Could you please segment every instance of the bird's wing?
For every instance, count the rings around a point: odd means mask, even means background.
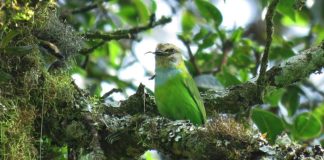
[[[205,108],[203,102],[199,93],[199,91],[192,77],[190,76],[184,76],[183,81],[183,83],[185,87],[188,91],[191,97],[193,97],[193,98],[195,102],[198,107],[198,109],[200,112],[201,116],[203,119],[203,123],[205,122],[206,118],[206,113]],[[188,73],[189,75],[191,74],[189,73]]]

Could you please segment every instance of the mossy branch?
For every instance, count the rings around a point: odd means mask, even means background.
[[[324,46],[323,48],[324,40],[319,46],[313,47],[303,51],[301,53],[289,58],[289,59],[277,66],[275,66],[266,72],[264,80],[265,83],[278,88],[287,86],[300,81],[308,77],[310,74],[318,72],[324,67]],[[202,94],[203,99],[204,97],[205,105],[207,110],[215,110],[221,112],[226,112],[237,113],[243,110],[248,110],[251,106],[263,103],[262,102],[262,95],[258,94],[258,86],[254,81],[246,83],[227,88],[224,90],[210,90]]]
[[[287,135],[282,135],[278,137],[275,145],[270,145],[260,133],[253,133],[243,127],[242,124],[238,123],[232,118],[228,116],[225,117],[217,116],[208,121],[204,127],[197,127],[186,121],[171,121],[165,118],[157,117],[150,117],[143,114],[133,116],[127,115],[121,117],[112,115],[107,115],[99,117],[98,124],[98,131],[100,147],[103,151],[104,155],[109,159],[136,159],[148,149],[156,149],[163,155],[162,159],[252,159],[292,159],[297,158],[306,154],[310,157],[316,158],[324,156],[320,146],[315,146],[306,152],[306,148],[295,144],[289,139]]]
[[[107,157],[120,159],[121,157],[126,158],[132,158],[137,157],[144,153],[148,149],[156,149],[169,156],[167,158],[176,159],[182,158],[197,159],[222,159],[226,157],[229,159],[250,159],[254,154],[259,152],[258,148],[259,148],[258,138],[253,138],[252,134],[245,130],[243,126],[232,119],[227,117],[226,118],[218,117],[208,122],[205,127],[197,127],[185,121],[171,121],[167,119],[159,117],[149,117],[145,115],[137,115],[135,116],[125,116],[121,117],[111,116],[106,116],[101,119],[101,128],[99,132],[101,147]]]

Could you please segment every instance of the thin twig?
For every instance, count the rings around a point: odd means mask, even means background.
[[[39,152],[39,159],[41,160],[42,158],[42,144],[43,140],[42,142],[43,130],[43,125],[44,111],[44,102],[45,104],[44,93],[42,97],[42,101],[41,116],[41,124],[40,137]]]
[[[167,23],[171,22],[171,18],[167,17],[163,17],[157,21],[155,21],[154,15],[152,15],[148,24],[143,26],[131,28],[132,29],[119,30],[111,32],[103,33],[96,32],[92,33],[84,33],[83,36],[89,39],[102,39],[102,41],[90,48],[86,48],[82,49],[79,53],[83,55],[87,55],[94,51],[96,49],[104,44],[108,41],[112,40],[129,39],[135,39],[137,33],[153,28],[159,25],[163,25]]]
[[[82,89],[79,88],[75,82],[75,80],[72,80],[71,83],[78,92],[80,95],[84,96],[84,91],[83,93]]]
[[[255,58],[255,66],[253,70],[253,73],[252,73],[254,77],[256,76],[258,71],[258,67],[260,66],[260,52],[256,51],[258,50],[253,49],[253,53]]]
[[[96,49],[100,47],[107,42],[103,40],[104,41],[102,41],[90,48],[83,48],[79,53],[83,55],[87,55],[91,53]]]
[[[225,52],[223,51],[221,62],[218,67],[218,71],[222,71],[224,66],[225,66],[227,62],[228,52],[227,51]]]
[[[265,76],[266,71],[268,64],[268,60],[270,48],[272,41],[272,37],[274,29],[273,24],[273,19],[275,12],[276,7],[279,2],[279,0],[273,0],[270,4],[267,11],[265,21],[266,19],[266,32],[267,36],[265,49],[261,61],[261,65],[260,70],[259,77],[257,81],[258,86],[261,87],[264,86]],[[259,94],[262,90],[260,87],[259,91],[260,91]]]
[[[82,70],[83,69],[86,69],[89,62],[90,57],[91,56],[87,55],[86,54],[85,59],[81,65]]]
[[[233,42],[228,40],[225,40],[222,45],[222,54],[223,52],[221,62],[218,67],[218,72],[223,70],[223,66],[225,66],[227,62],[228,56],[229,51],[231,50],[233,46]]]
[[[155,18],[151,18],[150,22],[146,25],[132,28],[131,29],[119,30],[111,32],[102,33],[98,32],[90,33],[85,33],[82,35],[86,38],[91,39],[101,39],[105,41],[113,40],[128,39],[134,39],[136,34],[143,31],[153,28],[159,25],[163,25],[172,21],[170,17],[165,17],[163,16],[162,18],[156,21],[155,22]],[[150,16],[153,17],[154,17],[154,15]]]
[[[123,90],[114,88],[104,94],[101,98],[102,99],[104,99],[110,96],[111,94],[119,92],[123,92],[121,91]]]
[[[98,4],[89,4],[89,5],[79,8],[77,8],[71,11],[71,14],[75,14],[87,12],[98,7]]]
[[[156,76],[155,74],[149,78],[149,80],[153,80]]]
[[[187,50],[189,55],[189,59],[193,66],[195,71],[195,75],[200,75],[201,73],[201,72],[198,67],[196,63],[196,60],[194,56],[190,47],[190,41],[184,38],[183,36],[179,35],[178,34],[178,38],[182,41],[185,46]]]

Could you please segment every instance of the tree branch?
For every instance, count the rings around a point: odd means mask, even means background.
[[[90,48],[84,48],[80,50],[82,51],[78,52],[83,55],[88,55],[94,51],[96,49],[100,47],[107,42],[103,40],[101,41]]]
[[[104,94],[101,98],[103,100],[111,95],[111,94],[119,92],[123,92],[122,91],[121,89],[114,88]]]
[[[159,25],[163,25],[172,21],[170,17],[164,17],[164,16],[160,19],[156,21],[155,20],[154,15],[152,15],[151,18],[150,22],[146,25],[132,28],[131,29],[119,30],[111,32],[102,33],[98,32],[90,33],[84,33],[83,36],[89,39],[101,39],[105,41],[113,40],[128,39],[132,39],[136,37],[134,35],[138,33],[155,27]]]
[[[77,14],[89,11],[98,7],[98,4],[90,4],[83,7],[74,9],[71,11],[71,14]]]
[[[258,81],[257,79],[257,83],[259,86],[260,87],[264,87],[265,81],[264,83],[266,71],[268,64],[268,60],[270,49],[270,48],[272,41],[272,37],[274,29],[273,24],[273,15],[274,17],[276,7],[279,2],[279,0],[272,0],[272,1],[269,6],[266,15],[266,29],[267,37],[266,44],[265,48],[264,53],[261,60],[261,66]],[[261,93],[263,89],[261,88],[259,89],[259,93]]]
[[[193,66],[195,71],[195,75],[200,75],[201,73],[201,72],[198,67],[196,63],[195,57],[194,56],[190,47],[190,41],[186,39],[185,38],[184,36],[180,35],[178,35],[178,38],[182,41],[185,46],[187,50],[189,55],[189,59]]]
[[[142,114],[134,116],[126,115],[121,117],[112,115],[107,115],[99,117],[98,132],[100,147],[107,158],[112,159],[136,159],[148,149],[156,149],[164,155],[163,159],[269,159],[296,159],[305,155],[309,157],[323,157],[322,147],[316,145],[309,151],[305,147],[295,144],[285,134],[279,136],[275,145],[270,145],[260,133],[252,132],[248,129],[245,129],[243,125],[237,122],[232,118],[228,116],[225,117],[217,116],[207,122],[204,127],[198,127],[185,121],[171,121],[165,118],[157,117],[151,117]]]
[[[135,158],[142,154],[148,149],[156,149],[164,153],[168,154],[169,158],[174,159],[184,158],[195,159],[221,159],[225,157],[229,159],[250,159],[254,153],[261,152],[257,149],[259,148],[258,138],[253,138],[251,133],[246,131],[242,125],[227,117],[225,118],[219,117],[214,119],[207,124],[206,127],[197,127],[185,121],[171,121],[167,119],[159,117],[154,118],[143,115],[136,116],[123,116],[125,117],[107,116],[101,119],[102,122],[99,134],[102,138],[107,138],[100,140],[104,152],[107,157],[113,157],[119,159],[123,156],[123,158]]]
[[[163,17],[157,21],[155,21],[155,19],[154,15],[152,15],[149,23],[146,25],[138,27],[130,28],[132,29],[119,30],[111,32],[103,33],[98,32],[90,33],[85,33],[81,35],[89,39],[101,39],[102,41],[90,48],[83,48],[79,53],[83,55],[87,55],[94,51],[94,50],[98,48],[104,44],[108,41],[112,40],[129,39],[133,39],[135,38],[135,34],[139,34],[138,33],[155,27],[159,25],[163,25],[167,23],[171,22],[171,18],[167,17]]]

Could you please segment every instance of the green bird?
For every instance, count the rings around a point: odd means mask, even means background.
[[[189,120],[196,125],[200,125],[205,123],[206,119],[206,114],[204,105],[199,93],[198,89],[193,79],[187,69],[184,62],[180,49],[174,45],[169,43],[165,43],[163,44],[158,44],[155,53],[154,51],[155,57],[155,98],[158,109],[161,115],[170,119],[175,120]]]

